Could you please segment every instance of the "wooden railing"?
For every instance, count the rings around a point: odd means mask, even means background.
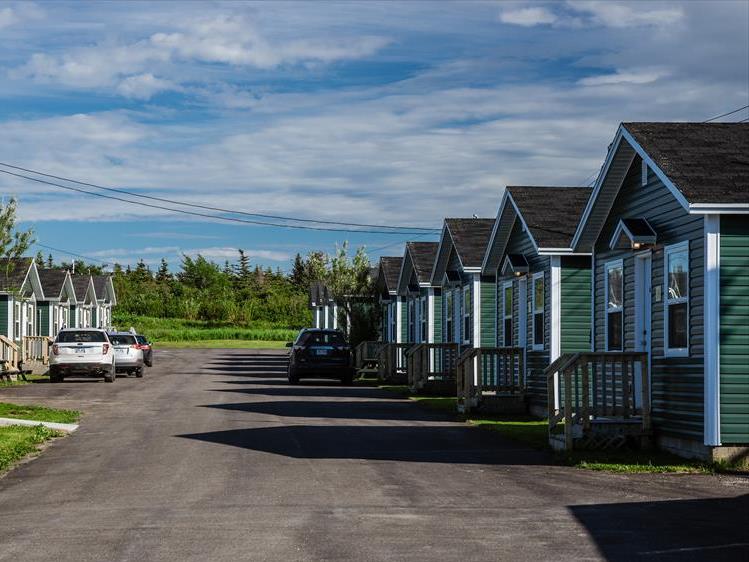
[[[459,343],[421,343],[413,346],[406,352],[408,384],[413,391],[423,390],[430,382],[449,383],[456,380],[456,371],[460,350]]]
[[[4,336],[0,335],[0,378],[9,378],[17,373],[20,357],[18,345],[11,340]]]
[[[458,366],[458,405],[465,413],[477,405],[484,393],[522,395],[525,390],[525,354],[523,348],[515,347],[484,347],[468,349],[461,355]]]
[[[406,351],[414,345],[413,343],[394,343],[390,342],[384,344],[380,350],[378,358],[379,378],[386,381],[395,382],[405,382],[407,379],[407,372]]]
[[[563,354],[545,369],[547,384],[549,431],[550,439],[557,435],[563,436],[565,449],[572,449],[575,437],[585,435],[596,421],[604,420],[608,422],[620,420],[640,421],[642,433],[647,433],[651,430],[648,354],[644,352],[600,352],[588,353]],[[636,381],[639,382],[639,404],[635,392]]]
[[[374,341],[363,341],[354,348],[354,358],[355,366],[357,370],[378,364],[380,350],[385,344],[384,342]]]
[[[22,348],[21,361],[24,365],[30,362],[40,362],[44,365],[49,364],[49,359],[50,351],[53,339],[47,336],[24,336],[22,339]]]

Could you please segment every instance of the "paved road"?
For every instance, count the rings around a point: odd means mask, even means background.
[[[194,350],[158,352],[155,367],[142,379],[119,379],[113,386],[99,381],[28,385],[1,391],[0,399],[79,408],[85,412],[80,431],[51,445],[42,456],[14,470],[0,481],[0,560],[24,561],[183,560],[430,560],[749,560],[749,481],[737,477],[612,475],[549,465],[545,455],[503,440],[495,434],[458,424],[379,390],[321,383],[291,387],[285,383],[283,358],[268,352]]]

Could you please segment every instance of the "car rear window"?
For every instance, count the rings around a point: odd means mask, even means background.
[[[64,331],[59,333],[56,341],[59,343],[91,343],[106,342],[107,340],[104,332],[88,330],[89,331]]]
[[[309,332],[302,338],[302,345],[331,344],[341,345],[346,343],[341,333],[335,332]]]
[[[144,344],[144,345],[148,343],[146,337],[141,335],[136,335],[135,337],[138,343],[140,344]]]
[[[130,345],[136,345],[136,338],[132,335],[110,335],[110,340],[113,345],[117,346]]]

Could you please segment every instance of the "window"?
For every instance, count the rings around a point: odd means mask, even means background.
[[[454,315],[454,311],[453,292],[449,290],[446,295],[446,341],[451,342],[455,341],[454,338],[453,321]]]
[[[648,182],[648,167],[647,163],[643,160],[641,163],[641,186],[643,187],[647,186]]]
[[[408,303],[408,342],[415,342],[415,303],[412,298]]]
[[[420,308],[420,313],[419,317],[421,326],[420,327],[421,337],[420,342],[426,343],[428,338],[427,335],[427,324],[428,320],[427,315],[427,305],[426,307],[427,299],[424,297],[422,297],[419,304]]]
[[[511,282],[504,285],[503,292],[503,345],[510,348],[513,344],[513,287]]]
[[[470,343],[471,325],[471,290],[470,286],[463,287],[463,343]]]
[[[32,304],[27,304],[26,311],[26,335],[31,336],[35,335],[34,332],[34,308]]]
[[[689,279],[689,252],[688,243],[682,243],[672,246],[666,247],[665,252],[665,302],[665,336],[666,340],[665,351],[666,355],[688,355],[688,321]]]
[[[545,338],[544,321],[544,306],[545,302],[544,283],[544,275],[542,272],[534,275],[533,280],[532,308],[533,314],[533,349],[541,351],[544,347]]]
[[[78,330],[76,331],[70,330],[68,331],[60,332],[57,336],[56,343],[87,343],[108,342],[107,337],[104,332],[92,330]]]
[[[607,351],[623,351],[623,262],[620,260],[615,262],[607,263],[606,268],[605,286],[606,294],[606,347]]]
[[[20,302],[14,302],[14,339],[20,339],[21,335],[20,331],[21,327],[21,312],[22,310]]]
[[[61,308],[57,306],[53,306],[53,330],[51,335],[56,335],[59,330],[60,320]]]

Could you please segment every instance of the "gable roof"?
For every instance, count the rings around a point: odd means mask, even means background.
[[[95,288],[94,290],[92,279],[90,275],[72,275],[71,280],[74,288],[76,299],[79,303],[85,302],[88,291],[91,290],[93,294],[93,300],[96,300]]]
[[[7,292],[17,291],[21,289],[33,264],[33,258],[27,257],[19,258],[4,258],[0,259],[0,291],[9,291]]]
[[[483,260],[484,254],[491,235],[494,224],[494,219],[458,218],[446,218],[445,223],[451,237],[453,245],[464,268],[480,267]]]
[[[45,269],[43,268],[38,270],[41,286],[46,299],[56,299],[60,297],[66,281],[68,274],[67,270],[59,269]]]
[[[390,294],[396,294],[398,282],[403,259],[402,257],[388,256],[380,257],[378,278],[378,282],[385,291]]]
[[[687,212],[693,214],[729,212],[749,214],[749,124],[733,123],[621,123],[617,131],[573,239],[574,248],[589,251],[599,234],[622,184],[636,157],[641,158]]]
[[[507,189],[512,199],[531,235],[539,248],[569,248],[583,210],[592,191],[589,187],[525,186],[508,186]]]
[[[93,275],[92,278],[95,292],[98,300],[103,300],[108,297],[111,304],[116,305],[116,297],[114,287],[113,279],[112,275],[106,274],[102,275]]]
[[[439,246],[439,242],[407,242],[406,247],[407,253],[409,254],[415,270],[418,282],[421,283],[428,283],[430,280],[430,275],[437,255],[437,251]]]
[[[749,123],[676,123],[634,122],[621,124],[690,204],[725,204],[740,203],[749,204]]]

